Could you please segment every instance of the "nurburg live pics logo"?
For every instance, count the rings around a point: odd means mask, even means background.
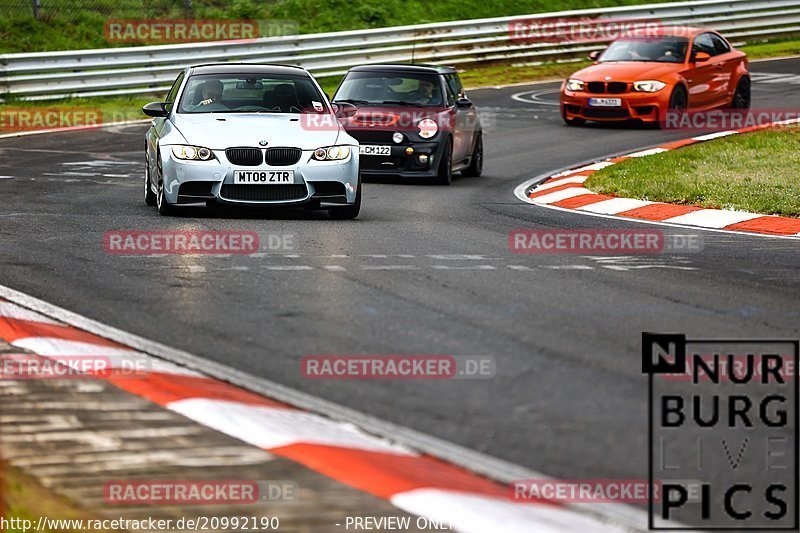
[[[796,531],[800,525],[798,494],[798,356],[800,341],[783,339],[689,340],[682,334],[642,333],[643,373],[648,374],[648,462],[649,472],[648,525],[650,530],[763,531],[776,530]],[[660,489],[660,498],[653,498],[655,485]]]

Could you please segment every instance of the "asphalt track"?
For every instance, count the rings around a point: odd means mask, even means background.
[[[515,255],[508,251],[508,233],[515,229],[639,228],[637,223],[576,215],[524,204],[512,195],[518,183],[543,172],[614,153],[690,136],[686,133],[612,126],[565,127],[552,104],[557,83],[471,91],[470,95],[487,119],[485,176],[460,179],[448,188],[396,181],[365,184],[362,216],[356,221],[332,221],[324,214],[266,214],[190,211],[176,218],[161,218],[141,200],[143,125],[0,140],[0,189],[2,196],[0,264],[3,284],[119,328],[550,475],[569,478],[643,478],[646,474],[646,381],[641,372],[641,331],[678,331],[697,338],[730,337],[800,337],[800,249],[795,241],[700,231],[706,247],[699,253],[618,258],[559,255]],[[489,354],[498,361],[495,379],[452,381],[311,381],[300,375],[300,359],[306,354]],[[109,229],[249,229],[263,234],[293,235],[294,248],[256,257],[119,256],[105,254],[102,235]],[[800,60],[755,63],[754,108],[800,108]]]

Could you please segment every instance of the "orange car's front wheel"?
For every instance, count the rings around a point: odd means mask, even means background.
[[[679,119],[681,115],[685,113],[688,107],[688,94],[684,86],[678,84],[673,90],[669,100],[668,107],[665,112],[660,118],[656,125],[657,128],[663,128],[665,124],[672,120]],[[676,116],[670,116],[671,115],[678,115]]]

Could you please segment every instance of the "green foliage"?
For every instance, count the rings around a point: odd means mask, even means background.
[[[300,33],[311,33],[394,26],[444,21],[516,15],[627,4],[646,3],[650,0],[565,0],[558,2],[546,0],[442,0],[273,0],[194,0],[194,19],[220,19],[287,20],[297,22]],[[180,19],[185,17],[182,0],[88,0],[80,3],[56,0],[44,0],[41,21],[33,19],[31,11],[22,7],[11,9],[0,18],[0,53],[28,52],[124,46],[124,44],[106,42],[103,33],[104,22],[109,19]]]

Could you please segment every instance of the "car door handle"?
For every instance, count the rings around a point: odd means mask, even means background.
[[[714,67],[719,70],[723,69],[724,67],[724,63],[716,63],[718,64],[714,64]]]

